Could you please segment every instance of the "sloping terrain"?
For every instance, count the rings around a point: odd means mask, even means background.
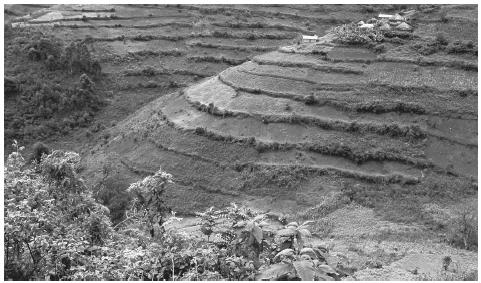
[[[107,12],[114,7],[116,15],[85,20],[57,18],[53,27],[59,36],[72,40],[87,39],[93,52],[101,60],[107,83],[114,93],[108,106],[95,118],[110,127],[87,139],[81,130],[55,142],[51,140],[52,147],[75,149],[84,156],[84,175],[93,186],[100,180],[111,180],[105,187],[113,191],[124,191],[129,184],[162,168],[174,176],[174,182],[169,189],[167,201],[175,211],[186,216],[210,206],[222,207],[234,201],[294,219],[324,219],[334,226],[329,235],[338,260],[344,257],[371,259],[375,253],[384,268],[357,265],[357,278],[367,280],[375,278],[414,279],[411,262],[429,260],[440,262],[443,248],[459,262],[469,262],[469,272],[477,259],[474,253],[447,248],[445,227],[436,222],[426,207],[433,204],[450,211],[477,198],[477,54],[439,50],[430,54],[418,52],[415,45],[431,43],[439,32],[443,32],[450,43],[460,38],[477,41],[477,6],[446,6],[448,22],[439,21],[440,10],[419,12],[414,30],[407,38],[386,39],[382,53],[366,46],[339,44],[332,34],[327,34],[316,44],[295,44],[299,33],[313,32],[323,36],[332,25],[369,18],[380,11],[332,6],[314,10],[304,6],[280,6],[272,7],[235,5],[227,6],[143,6],[82,8],[86,11]],[[333,193],[344,201],[326,212],[318,207]],[[419,246],[436,255],[413,255]],[[430,266],[418,266],[427,276],[434,272]],[[451,28],[462,24],[466,29],[457,32]],[[476,17],[462,17],[475,12]],[[415,258],[402,260],[408,254]]]
[[[285,48],[256,56],[247,62],[227,69],[179,92],[174,92],[155,101],[111,130],[112,139],[98,152],[115,152],[123,163],[129,166],[131,173],[156,170],[158,166],[184,179],[182,187],[174,190],[173,194],[192,197],[182,199],[181,213],[202,207],[241,198],[263,206],[282,207],[285,212],[315,205],[317,196],[311,192],[318,184],[334,183],[339,191],[345,183],[360,183],[368,187],[388,187],[424,194],[432,186],[450,187],[455,184],[459,199],[473,194],[472,187],[477,179],[477,70],[463,68],[458,64],[459,58],[446,58],[442,61],[426,56],[421,59],[431,60],[430,65],[412,61],[392,51],[410,43],[391,44],[386,52],[390,58],[365,48],[340,45],[331,41],[315,44],[327,53],[304,52],[302,45],[287,53]],[[310,197],[297,200],[307,190]],[[199,188],[191,195],[192,186]]]
[[[102,76],[95,80],[96,92],[106,103],[99,112],[88,111],[89,123],[66,123],[64,115],[49,115],[45,113],[46,118],[41,118],[39,114],[15,108],[20,102],[12,96],[6,98],[6,152],[10,152],[12,140],[16,139],[28,146],[41,139],[57,147],[77,147],[88,142],[86,134],[100,137],[99,129],[107,128],[121,120],[142,106],[158,97],[180,89],[203,78],[212,76],[231,66],[240,64],[259,54],[276,49],[280,46],[291,44],[297,40],[300,34],[322,34],[335,22],[349,22],[354,14],[360,14],[354,8],[345,6],[327,6],[323,9],[309,10],[309,6],[300,6],[287,9],[283,7],[192,5],[68,5],[6,5],[4,13],[9,29],[5,51],[5,74],[11,81],[23,84],[27,80],[35,80],[37,85],[50,79],[62,87],[69,87],[79,75],[65,78],[47,68],[40,62],[29,60],[27,54],[28,49],[22,50],[25,45],[18,45],[27,42],[28,33],[40,32],[44,36],[53,36],[66,46],[73,42],[81,42],[87,45],[92,59],[99,61],[102,68]],[[33,103],[26,98],[34,96],[29,93],[22,93],[24,103]],[[374,15],[374,10],[367,9],[362,13],[368,17]],[[310,19],[318,17],[315,25]]]

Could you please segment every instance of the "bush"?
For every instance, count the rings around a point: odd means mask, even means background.
[[[95,203],[88,193],[88,189],[77,175],[78,166],[80,159],[78,155],[70,152],[54,151],[33,168],[28,168],[21,154],[23,148],[14,143],[15,151],[9,155],[5,172],[5,230],[4,234],[5,266],[5,277],[12,280],[58,280],[71,274],[73,265],[85,262],[84,255],[93,244],[103,243],[112,231],[108,217],[101,205]]]
[[[350,24],[346,24],[336,27],[332,31],[337,37],[337,41],[344,44],[355,45],[362,45],[367,44],[373,42],[383,42],[384,38],[383,32],[377,28],[371,29],[363,29],[359,28],[356,24],[352,23]]]
[[[445,49],[449,42],[445,35],[443,33],[439,33],[435,36],[434,40],[420,43],[416,43],[410,47],[412,48],[421,54],[427,56],[435,53]]]
[[[439,45],[444,45],[442,46],[448,45],[449,42],[445,35],[446,34],[441,33],[437,33],[439,34],[436,34],[435,39],[435,43]]]
[[[304,102],[307,105],[313,105],[317,103],[317,101],[314,95],[312,94],[311,94],[307,96]]]
[[[386,48],[384,44],[378,44],[374,46],[374,51],[377,53],[381,53],[385,52]]]
[[[444,23],[447,23],[448,22],[447,11],[446,9],[442,9],[439,14],[439,20]]]
[[[33,145],[33,151],[32,155],[31,160],[35,160],[39,164],[41,160],[43,155],[47,155],[50,154],[50,150],[45,144],[41,142],[38,142]]]
[[[54,57],[53,55],[49,55],[47,58],[46,62],[45,63],[47,68],[51,71],[55,70],[57,67],[57,62]]]
[[[474,205],[469,205],[455,212],[455,214],[452,218],[448,225],[448,241],[455,246],[464,248],[470,250],[477,250],[478,240],[478,221],[477,208],[476,204],[472,204]]]
[[[476,55],[477,55],[477,51],[472,40],[467,40],[463,41],[457,40],[455,42],[449,43],[447,47],[446,46],[447,53],[455,53],[453,54],[460,53],[472,53]]]
[[[108,218],[110,210],[95,202],[89,189],[78,176],[80,156],[73,152],[54,151],[33,168],[27,168],[21,153],[23,149],[14,143],[15,150],[7,159],[5,171],[5,231],[4,235],[5,265],[5,278],[12,280],[145,280],[245,280],[278,279],[307,280],[321,279],[328,280],[339,279],[339,275],[335,268],[328,265],[326,258],[328,250],[322,247],[306,244],[311,234],[309,229],[310,221],[300,224],[293,222],[284,225],[274,220],[272,228],[263,229],[269,219],[266,215],[245,207],[240,207],[234,204],[219,210],[212,208],[203,213],[196,213],[196,220],[202,223],[201,231],[207,236],[216,235],[216,241],[197,237],[179,231],[176,225],[168,225],[181,219],[176,217],[165,204],[164,193],[173,177],[161,170],[131,185],[127,191],[132,198],[124,220],[113,227]],[[107,164],[103,169],[105,177],[112,168]]]
[[[32,47],[28,50],[28,57],[30,60],[37,61],[41,60],[41,56],[39,52],[39,51]]]

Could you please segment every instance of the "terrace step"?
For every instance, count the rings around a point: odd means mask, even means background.
[[[359,114],[355,115],[341,111],[329,106],[309,106],[304,103],[281,98],[273,98],[265,95],[239,94],[232,88],[222,83],[217,76],[191,87],[185,89],[184,93],[188,102],[199,110],[207,112],[213,115],[225,117],[251,117],[269,123],[281,123],[279,122],[316,125],[321,128],[333,130],[355,132],[367,132],[410,139],[429,136],[468,146],[477,146],[477,126],[475,122],[456,119],[445,119],[441,120],[427,115],[411,115]],[[453,127],[460,123],[465,125],[461,128]],[[434,122],[437,128],[430,127]]]
[[[380,161],[387,160],[396,161],[407,164],[413,164],[420,167],[430,166],[428,161],[420,157],[423,153],[421,144],[417,145],[377,135],[366,134],[361,136],[352,133],[324,130],[308,125],[299,126],[287,123],[264,123],[256,119],[250,118],[224,117],[226,118],[217,117],[190,107],[185,97],[179,96],[169,101],[168,105],[161,109],[165,117],[171,124],[180,129],[195,131],[202,135],[215,139],[248,144],[255,144],[262,149],[270,150],[283,149],[298,149],[311,152],[317,152],[337,156],[343,156],[353,161],[360,162],[370,160],[376,160]]]
[[[331,117],[321,112],[313,113],[310,111],[306,113],[292,113],[291,111],[281,110],[286,105],[281,105],[277,104],[277,109],[268,107],[261,109],[255,109],[255,105],[245,104],[235,110],[231,110],[226,104],[234,100],[235,91],[231,88],[226,91],[225,89],[230,87],[221,84],[217,77],[215,77],[194,87],[194,90],[188,88],[184,92],[188,101],[199,110],[204,111],[217,116],[246,117],[250,117],[268,123],[289,123],[307,125],[314,125],[327,130],[343,131],[360,133],[367,132],[396,137],[404,137],[408,139],[416,139],[426,137],[426,132],[417,125],[411,124],[389,123],[384,123],[380,121],[376,121],[360,119],[353,120],[346,117],[341,117],[343,113],[336,113],[335,117]],[[205,86],[208,89],[203,92],[201,86]],[[203,95],[208,95],[208,100],[204,99]],[[209,91],[214,91],[213,98]],[[270,102],[276,104],[275,100]],[[304,110],[305,107],[299,110]]]

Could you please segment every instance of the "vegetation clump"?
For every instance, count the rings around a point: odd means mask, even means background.
[[[95,201],[92,191],[78,175],[80,156],[75,153],[56,150],[42,158],[39,164],[28,165],[22,157],[23,148],[14,143],[15,151],[7,158],[5,174],[5,278],[12,280],[266,280],[290,279],[294,280],[339,279],[341,275],[327,263],[327,250],[306,243],[311,236],[309,229],[311,221],[300,224],[292,222],[285,225],[269,219],[266,214],[233,204],[222,209],[211,208],[196,215],[202,226],[201,231],[208,239],[198,238],[180,231],[175,226],[180,219],[173,214],[164,203],[164,194],[173,177],[161,170],[131,185],[128,191],[133,197],[125,220],[113,226],[109,218],[110,210]]]
[[[421,42],[411,45],[411,48],[423,55],[430,55],[439,52],[444,51],[449,54],[468,54],[477,55],[477,46],[470,40],[457,40],[450,43],[448,39],[444,33],[438,33],[431,41]]]
[[[5,35],[5,48],[6,56],[13,58],[5,67],[8,80],[6,82],[7,105],[14,105],[5,114],[5,137],[7,141],[15,139],[27,142],[32,139],[36,140],[57,134],[65,134],[73,128],[87,126],[92,119],[93,114],[103,105],[103,100],[94,83],[99,77],[101,73],[101,67],[98,61],[94,59],[85,42],[74,42],[66,47],[64,42],[47,32],[41,32],[34,29],[15,27]]]
[[[349,23],[351,24],[346,24],[336,27],[332,31],[337,37],[337,41],[344,44],[355,45],[363,45],[368,44],[374,42],[381,42],[385,39],[382,31],[377,29],[363,29],[358,26],[354,23]]]

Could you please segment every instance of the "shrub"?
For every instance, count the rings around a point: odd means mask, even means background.
[[[41,56],[39,52],[35,48],[31,47],[28,51],[28,58],[31,60],[35,61],[39,61],[41,58]]]
[[[153,175],[131,185],[128,191],[132,198],[131,207],[123,221],[114,226],[108,221],[109,209],[95,202],[89,189],[78,176],[80,156],[71,152],[54,151],[32,169],[27,168],[21,153],[22,149],[15,143],[15,150],[7,159],[5,171],[5,231],[4,235],[5,265],[5,278],[13,280],[154,280],[233,280],[278,279],[286,278],[307,280],[322,279],[328,280],[339,279],[339,273],[332,267],[327,265],[325,248],[307,245],[305,240],[311,236],[309,229],[310,221],[299,224],[292,222],[284,226],[277,225],[264,230],[268,220],[267,215],[234,204],[219,210],[212,208],[205,213],[200,213],[196,220],[201,220],[206,235],[217,235],[216,241],[212,242],[180,232],[171,223],[179,220],[164,203],[166,185],[171,182],[172,176],[160,170]],[[110,165],[105,165],[104,176],[111,170]]]
[[[4,87],[5,95],[11,95],[18,94],[19,90],[19,84],[18,80],[12,77],[10,77],[4,76]]]
[[[378,44],[374,46],[374,51],[377,53],[381,53],[385,52],[386,48],[384,44]]]
[[[314,95],[312,94],[311,94],[307,96],[304,102],[305,102],[306,105],[313,105],[317,103],[317,101]]]
[[[14,143],[15,151],[9,155],[5,172],[5,230],[4,234],[5,266],[5,277],[14,280],[60,280],[73,272],[72,266],[85,262],[84,254],[95,243],[102,243],[112,231],[108,217],[101,205],[95,203],[88,193],[88,189],[77,175],[77,170],[80,159],[78,155],[70,152],[54,151],[33,168],[27,168],[21,153],[23,149]]]
[[[473,41],[469,40],[464,41],[456,40],[448,45],[446,49],[448,54],[449,53],[472,53],[477,54],[477,51],[474,45]]]
[[[65,48],[60,60],[64,67],[71,73],[88,73],[96,76],[100,75],[101,67],[98,61],[93,59],[87,46],[83,40],[82,42],[73,42]]]
[[[449,42],[445,35],[446,34],[441,33],[437,33],[439,34],[436,34],[435,39],[435,43],[439,45],[444,45],[442,46],[448,45]]]
[[[384,38],[383,32],[376,28],[372,29],[363,29],[359,28],[356,24],[352,23],[350,24],[345,24],[334,28],[332,31],[337,37],[337,41],[344,44],[355,45],[362,45],[367,44],[371,42],[383,42]]]
[[[57,67],[57,62],[54,57],[53,55],[49,55],[47,58],[46,62],[45,63],[47,68],[51,71],[56,69]]]
[[[469,205],[455,212],[455,214],[452,218],[448,225],[448,241],[455,246],[461,247],[470,250],[476,250],[478,243],[478,223],[477,208],[474,203],[473,205]]]
[[[444,23],[447,23],[448,22],[447,11],[446,9],[441,9],[441,11],[439,13],[439,20]]]
[[[445,49],[449,42],[445,35],[443,33],[439,33],[435,36],[434,40],[425,42],[417,43],[410,47],[417,51],[421,54],[427,56],[425,55],[430,55]]]
[[[147,76],[149,77],[154,76],[156,75],[156,71],[154,67],[150,66],[148,66],[142,70],[142,75]]]
[[[449,267],[450,263],[451,265],[452,260],[450,256],[446,256],[444,257],[443,258],[443,270],[447,271]]]
[[[31,160],[35,160],[38,163],[40,163],[42,156],[50,154],[50,149],[45,144],[41,142],[38,142],[33,145],[33,152],[31,158]]]

